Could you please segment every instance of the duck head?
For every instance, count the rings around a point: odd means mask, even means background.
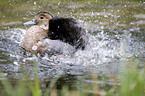
[[[34,19],[25,23],[22,24],[25,25],[37,25],[42,26],[40,25],[45,25],[50,26],[48,24],[50,23],[48,23],[51,18],[53,18],[53,15],[51,13],[43,11],[39,11],[41,12],[37,13]]]

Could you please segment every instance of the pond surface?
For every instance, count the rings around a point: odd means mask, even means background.
[[[0,0],[0,61],[0,65],[1,77],[5,76],[11,79],[17,80],[22,76],[21,67],[27,70],[28,74],[32,75],[33,80],[33,64],[36,63],[39,69],[39,76],[41,80],[48,82],[59,74],[63,74],[58,82],[58,85],[61,85],[62,83],[71,84],[76,80],[82,80],[87,83],[93,82],[90,75],[92,72],[101,78],[99,83],[103,86],[104,89],[116,83],[110,78],[105,81],[103,81],[106,76],[118,75],[120,72],[121,61],[125,59],[124,56],[129,59],[130,58],[135,57],[135,61],[138,61],[139,67],[141,68],[145,66],[145,19],[145,4],[144,0],[115,0],[71,0],[50,0],[52,1],[44,0],[34,0]],[[85,28],[89,36],[89,43],[84,51],[78,50],[74,55],[70,56],[34,56],[31,54],[25,54],[24,50],[22,47],[22,42],[26,31],[29,27],[22,26],[22,22],[31,20],[38,11],[48,11],[56,16],[71,17],[75,18],[80,24],[84,28]]]

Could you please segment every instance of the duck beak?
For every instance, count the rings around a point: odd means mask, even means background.
[[[37,23],[36,24],[35,19],[32,20],[22,24],[26,26],[27,25],[36,25]]]

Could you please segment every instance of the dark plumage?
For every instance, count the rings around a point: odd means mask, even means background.
[[[54,17],[53,18],[49,20],[49,28],[48,37],[53,40],[60,40],[64,42],[68,43],[73,46],[77,49],[84,49],[86,45],[88,40],[86,34],[85,30],[80,27],[78,23],[77,23],[75,19],[71,18],[70,18]]]

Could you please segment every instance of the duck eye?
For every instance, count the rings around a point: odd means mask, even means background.
[[[44,19],[43,15],[42,17],[41,15],[40,19]]]

